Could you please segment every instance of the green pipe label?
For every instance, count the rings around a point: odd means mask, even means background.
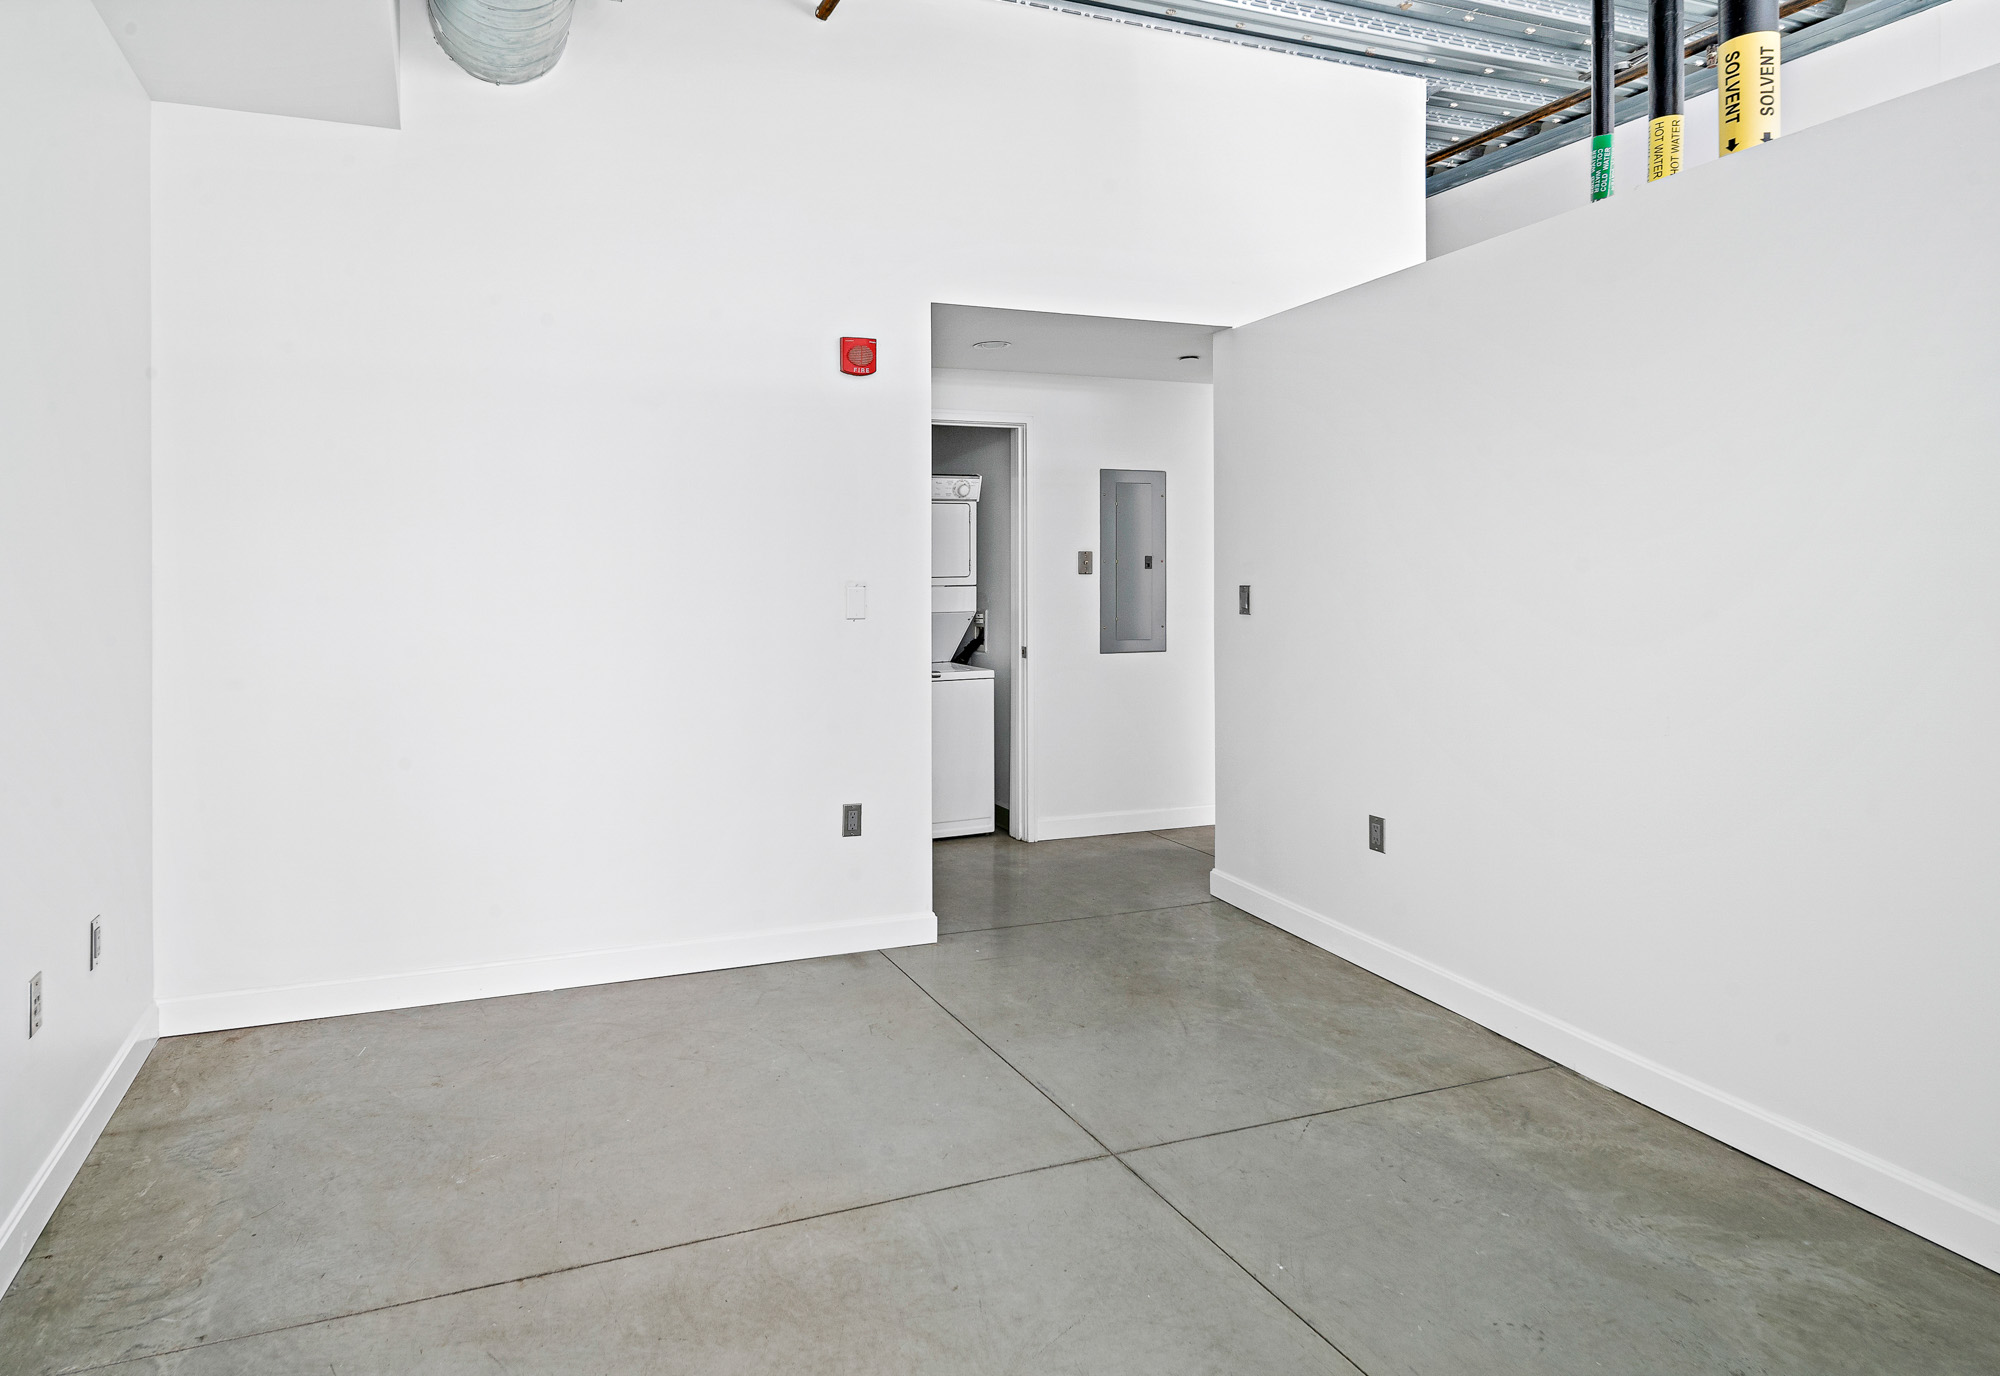
[[[1676,174],[1681,168],[1683,115],[1675,114],[1653,118],[1649,123],[1648,181],[1656,181]]]
[[[1775,32],[1758,32],[1735,36],[1720,45],[1718,60],[1719,155],[1725,156],[1756,144],[1772,141],[1779,134],[1779,83],[1780,35]]]
[[[1592,202],[1600,201],[1612,195],[1612,150],[1613,136],[1609,134],[1593,135],[1591,146],[1591,166]]]

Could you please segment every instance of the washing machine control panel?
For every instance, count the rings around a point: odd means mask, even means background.
[[[933,477],[932,500],[978,500],[980,495],[981,476],[977,475],[947,475]]]

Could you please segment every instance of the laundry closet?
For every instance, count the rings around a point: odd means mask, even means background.
[[[1011,602],[1011,531],[1009,523],[1014,432],[1001,427],[933,426],[931,628],[933,839],[1007,830],[1008,722],[1015,638]]]

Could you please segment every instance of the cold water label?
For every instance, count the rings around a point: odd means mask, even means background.
[[[1612,135],[1593,135],[1591,152],[1592,201],[1600,201],[1612,195]]]

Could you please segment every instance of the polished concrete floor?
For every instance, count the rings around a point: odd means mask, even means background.
[[[1543,1061],[1532,1053],[1207,897],[1210,835],[1196,830],[1026,845],[992,837],[936,845],[936,946],[172,1039],[160,1044],[0,1307],[0,1372],[265,1373],[1090,1373],[1814,1373],[2000,1373],[2000,1278]]]

